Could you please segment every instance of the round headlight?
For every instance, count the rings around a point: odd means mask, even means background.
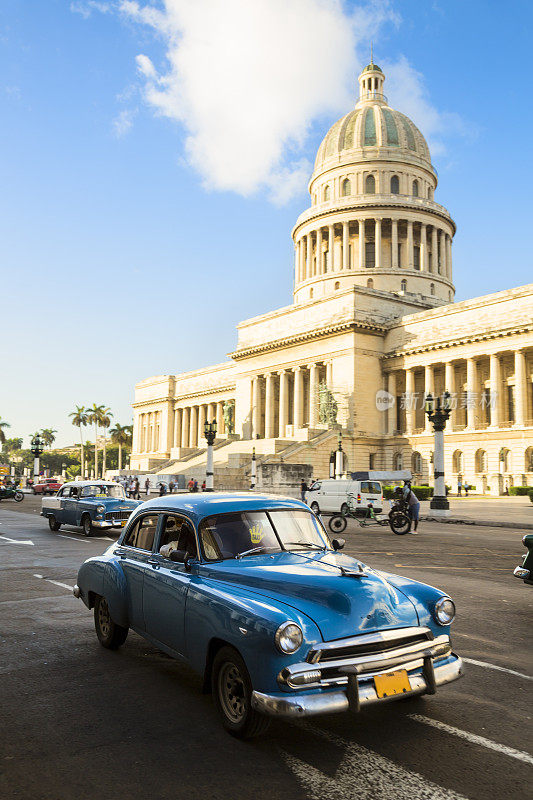
[[[454,618],[456,611],[454,602],[449,597],[442,597],[436,603],[434,612],[437,622],[442,625],[450,625]]]
[[[105,512],[105,506],[101,505],[98,505],[96,509],[97,513],[101,513]]]
[[[290,654],[296,652],[303,642],[303,634],[299,625],[293,622],[285,622],[277,629],[275,636],[275,642],[277,647],[281,652]]]

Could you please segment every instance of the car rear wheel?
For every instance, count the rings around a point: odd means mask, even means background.
[[[214,659],[212,673],[212,688],[215,705],[220,716],[224,728],[235,737],[243,739],[249,739],[264,733],[270,724],[269,718],[254,710],[251,705],[252,685],[244,660],[236,650],[229,646],[220,648]]]
[[[60,529],[61,525],[57,520],[54,515],[52,515],[48,517],[49,527],[51,531],[57,531]]]
[[[94,616],[96,633],[99,641],[106,649],[116,649],[124,643],[128,634],[128,628],[120,626],[113,622],[109,610],[107,602],[103,597],[99,596],[96,600],[94,608]]]
[[[92,535],[94,531],[91,519],[89,515],[85,514],[82,518],[82,524],[83,534],[88,537]]]
[[[320,511],[320,509],[318,503],[315,501],[311,503],[310,508],[313,512],[315,515],[319,515]]]
[[[408,515],[400,511],[392,512],[389,516],[390,525],[393,532],[398,535],[405,535],[410,531],[411,525],[411,521]]]
[[[330,518],[328,525],[330,529],[333,533],[341,533],[346,529],[347,525],[347,521],[345,516],[341,515],[335,515]]]

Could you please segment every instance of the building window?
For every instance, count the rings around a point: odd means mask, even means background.
[[[365,193],[368,194],[374,194],[376,189],[375,184],[375,177],[371,174],[366,176],[365,183]]]
[[[365,264],[367,268],[371,268],[375,267],[375,245],[374,241],[366,241],[365,244]]]
[[[464,459],[462,451],[458,450],[453,452],[452,463],[452,471],[457,474],[462,474],[464,470]]]
[[[373,279],[371,279],[371,278],[367,280],[367,288],[371,288],[372,289],[374,288],[374,284]]]
[[[402,453],[398,452],[393,455],[393,470],[402,470],[403,468],[403,460]]]
[[[428,254],[428,268],[431,273],[433,270],[433,263],[432,254],[430,251]]]
[[[429,186],[428,189],[427,195],[429,200],[433,200],[434,198],[434,192],[433,187]]]
[[[422,472],[422,458],[420,453],[415,451],[412,455],[412,472],[420,476]]]
[[[412,186],[412,194],[415,198],[419,196],[419,185],[418,180],[414,180]]]
[[[399,194],[399,180],[398,176],[394,175],[391,179],[391,181],[390,190],[392,194]]]
[[[345,179],[342,184],[342,196],[347,196],[351,195],[351,183],[349,179]]]
[[[397,257],[398,263],[398,267],[402,267],[402,247],[401,243],[398,243],[398,259]]]
[[[415,270],[420,270],[420,248],[417,244],[413,248],[413,266]]]
[[[435,296],[435,285],[436,284],[432,283],[430,285],[430,292],[431,296]]]
[[[514,386],[510,385],[507,388],[508,415],[508,421],[515,423],[515,415],[514,392]]]
[[[376,453],[369,453],[369,470],[375,470],[376,468]]]
[[[533,447],[529,447],[525,452],[525,472],[533,472]]]
[[[310,297],[312,300],[313,296],[313,288],[311,288],[310,291]]]
[[[340,282],[338,281],[337,280],[334,284],[334,289],[336,290],[340,289]]]
[[[401,291],[403,292],[407,291],[407,282],[405,279],[401,281]]]
[[[476,465],[476,473],[486,473],[488,470],[488,463],[487,454],[485,450],[479,449],[476,453],[475,461]]]
[[[330,189],[329,185],[327,185],[324,190],[324,195],[323,193],[324,201],[326,201],[330,200]]]
[[[350,243],[348,246],[348,269],[351,269],[352,261],[352,246]]]

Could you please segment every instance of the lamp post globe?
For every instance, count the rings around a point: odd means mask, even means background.
[[[429,506],[436,515],[448,513],[449,505],[446,495],[444,464],[444,430],[451,411],[451,396],[449,392],[445,391],[442,396],[433,397],[430,393],[426,396],[425,405],[425,412],[429,420],[433,424],[434,434],[433,466],[434,472],[434,487],[433,496]]]
[[[207,442],[206,474],[206,486],[205,491],[212,492],[214,487],[213,454],[213,445],[216,437],[217,427],[216,421],[214,420],[210,423],[206,420],[204,427],[204,435]]]

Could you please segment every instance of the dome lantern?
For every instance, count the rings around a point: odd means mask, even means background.
[[[386,104],[387,100],[383,93],[383,87],[385,76],[383,72],[379,66],[373,63],[373,57],[371,57],[371,61],[362,71],[358,78],[359,84],[359,100],[356,107],[368,102],[381,102]]]

